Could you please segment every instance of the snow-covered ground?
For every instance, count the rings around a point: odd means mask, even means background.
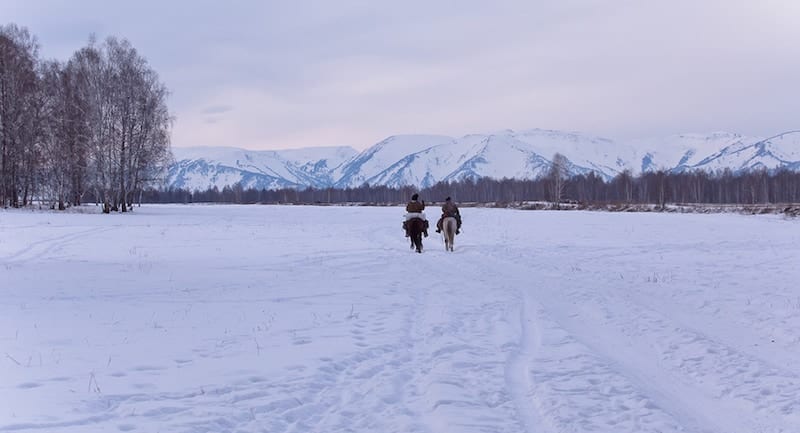
[[[800,221],[777,216],[521,211],[494,209],[463,209],[464,233],[456,239],[456,251],[448,254],[432,229],[422,255],[411,252],[402,234],[400,207],[146,206],[124,215],[64,214],[0,211],[0,432],[524,432],[633,432],[796,433],[800,424]]]

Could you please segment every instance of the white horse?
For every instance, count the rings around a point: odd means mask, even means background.
[[[446,251],[453,251],[453,247],[454,241],[456,235],[457,227],[457,221],[455,217],[445,217],[443,220],[442,225]]]

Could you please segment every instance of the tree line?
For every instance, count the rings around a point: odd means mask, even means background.
[[[701,171],[676,173],[667,171],[647,172],[637,176],[625,171],[608,180],[593,173],[569,177],[563,169],[555,165],[548,175],[532,180],[482,178],[440,183],[428,188],[419,189],[409,186],[397,188],[365,185],[355,188],[317,188],[295,189],[288,188],[273,190],[244,188],[239,184],[200,191],[192,191],[185,189],[147,190],[142,197],[145,202],[164,203],[315,204],[367,203],[372,204],[394,204],[407,202],[413,193],[418,192],[423,200],[442,203],[448,195],[458,202],[494,203],[503,204],[545,200],[556,205],[566,202],[588,204],[611,204],[616,203],[665,205],[669,203],[726,204],[750,205],[755,204],[800,203],[800,173],[784,169],[775,171],[764,170],[736,173],[729,169],[712,173]]]
[[[0,207],[21,207],[38,200],[63,210],[67,205],[79,205],[90,197],[102,205],[103,212],[127,211],[141,193],[160,177],[171,158],[170,143],[171,118],[166,104],[168,90],[148,63],[127,40],[110,37],[100,44],[91,36],[88,44],[74,53],[66,62],[39,59],[37,39],[25,28],[10,24],[0,27]]]

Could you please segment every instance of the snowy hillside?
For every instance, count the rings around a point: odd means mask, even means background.
[[[641,149],[641,153],[637,154],[637,161],[641,162],[636,171],[675,170],[680,171],[695,168],[704,160],[722,149],[748,142],[757,142],[758,138],[743,137],[739,134],[722,132],[715,132],[708,134],[691,133],[658,138],[634,140],[631,144],[634,149]]]
[[[245,186],[258,188],[357,187],[366,183],[372,185],[428,187],[438,182],[481,177],[531,179],[547,174],[555,153],[560,153],[568,159],[570,172],[575,175],[592,172],[609,180],[624,170],[637,174],[647,171],[663,170],[672,171],[730,169],[735,172],[746,170],[785,168],[800,171],[800,131],[790,131],[770,137],[750,137],[724,132],[683,134],[660,138],[642,139],[625,142],[573,132],[533,129],[522,131],[505,130],[487,134],[470,134],[459,138],[431,135],[402,135],[390,137],[359,153],[349,147],[326,147],[276,151],[250,151],[233,148],[174,148],[176,163],[170,167],[167,185],[177,188],[204,189],[215,186],[219,188],[239,182]]]
[[[175,188],[198,189],[203,190],[216,186],[221,189],[225,186],[241,182],[244,187],[273,189],[287,187],[328,187],[334,180],[332,176],[334,172],[342,163],[355,155],[356,151],[349,147],[325,147],[271,151],[253,151],[235,148],[219,147],[196,147],[194,148],[173,148],[175,163],[168,169],[167,185]]]
[[[335,187],[357,187],[364,183],[396,186],[413,184],[416,182],[409,182],[409,177],[413,177],[413,172],[409,172],[405,169],[407,165],[415,160],[418,152],[452,141],[450,137],[429,135],[405,135],[390,137],[374,145],[343,165],[340,170],[335,171]],[[400,173],[398,177],[387,175],[394,169]]]
[[[748,141],[735,142],[701,161],[695,166],[713,170],[717,169],[730,168],[735,171],[742,170],[765,169],[773,169],[781,167],[797,170],[800,166],[800,131],[793,131],[756,141],[752,140]]]

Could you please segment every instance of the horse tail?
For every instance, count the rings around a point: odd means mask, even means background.
[[[443,233],[445,240],[446,251],[453,251],[453,245],[456,234],[457,228],[457,223],[456,218],[452,217],[445,217],[443,221]]]

